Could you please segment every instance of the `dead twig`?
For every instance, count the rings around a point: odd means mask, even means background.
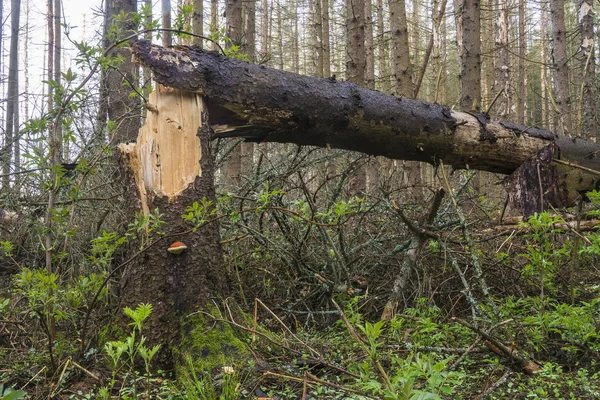
[[[499,340],[488,333],[478,328],[459,318],[454,317],[451,319],[479,334],[484,339],[484,343],[490,350],[499,355],[508,358],[520,367],[522,371],[530,375],[531,375],[542,369],[540,365],[534,361],[520,354],[517,349],[507,346]]]

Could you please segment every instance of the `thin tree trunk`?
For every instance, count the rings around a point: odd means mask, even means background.
[[[61,27],[62,13],[62,0],[54,0],[54,35],[55,33],[54,42],[54,81],[61,86],[62,74],[61,58],[62,56],[62,31]],[[55,144],[57,147],[56,157],[53,161],[54,165],[60,164],[64,158],[63,157],[64,148],[63,147],[62,122],[61,120],[56,120],[54,128],[55,134]]]
[[[0,154],[2,155],[2,171],[3,175],[2,180],[2,189],[7,192],[10,187],[10,180],[11,166],[13,162],[14,142],[18,125],[15,127],[15,111],[19,104],[18,97],[18,57],[19,51],[18,44],[20,16],[20,0],[11,0],[11,38],[10,43],[9,66],[5,128],[5,145]]]
[[[559,115],[558,122],[559,120],[558,130],[560,134],[569,135],[572,133],[571,107],[571,102],[569,84],[569,78],[568,59],[566,47],[566,32],[564,12],[564,0],[550,0],[550,8],[552,23],[553,57],[554,77],[556,85],[555,90],[556,95],[555,100]]]
[[[268,0],[261,0],[262,13],[261,16],[262,20],[261,25],[261,58],[268,61],[270,57],[269,52],[269,38],[270,40],[269,31],[269,9]]]
[[[193,33],[200,36],[204,36],[203,21],[204,23],[203,17],[203,13],[204,9],[203,4],[203,0],[193,0],[192,30]],[[203,39],[198,37],[192,37],[192,43],[199,46],[201,48],[203,48]]]
[[[421,48],[420,45],[420,34],[419,30],[420,26],[420,7],[419,0],[412,0],[412,19],[411,23],[412,29],[412,48],[414,49],[413,54],[413,60],[412,65],[416,66],[420,65],[421,60],[420,57]],[[413,77],[413,81],[415,81],[416,77],[417,76]]]
[[[365,0],[346,0],[346,80],[361,86],[365,86],[366,59],[365,44]],[[348,191],[353,195],[363,192],[366,188],[367,174],[365,166],[361,165],[355,170],[349,180]]]
[[[162,28],[167,29],[171,29],[171,4],[170,0],[161,0],[161,6],[162,4],[161,10]],[[162,43],[164,47],[172,46],[172,32],[168,31],[164,31],[161,33],[162,37]]]
[[[385,31],[384,18],[384,9],[383,0],[377,0],[377,12],[378,24],[377,22],[378,30],[378,66],[379,72],[380,90],[385,93],[390,94],[390,85],[389,72],[387,60],[386,49],[387,44]]]
[[[366,60],[365,77],[365,87],[371,89],[375,89],[375,72],[374,49],[373,31],[372,2],[371,0],[365,0],[365,56]]]
[[[323,77],[331,77],[331,59],[330,36],[330,16],[329,12],[330,0],[321,0],[322,16],[322,46],[323,68]]]
[[[243,35],[244,47],[244,51],[247,55],[248,62],[254,63],[256,59],[256,0],[247,0],[243,2],[244,8],[244,31]],[[255,143],[249,142],[245,142],[241,144],[241,168],[242,174],[249,176],[252,172],[254,165],[254,161]]]
[[[256,0],[247,0],[243,2],[243,19],[244,23],[243,28],[243,45],[242,52],[246,54],[249,62],[255,62],[256,58]]]
[[[580,111],[580,119],[578,122],[578,136],[600,139],[600,133],[598,130],[597,107],[598,103],[597,96],[595,67],[596,69],[594,38],[594,19],[593,0],[579,0],[579,30],[581,39],[580,54],[581,59],[582,81],[581,87],[583,92],[579,99],[581,103]]]
[[[346,0],[346,27],[347,31],[346,36],[346,77],[348,81],[360,85],[364,85],[365,79],[365,67],[366,63],[365,54],[365,19],[364,14],[365,8],[365,4],[364,0]]]
[[[444,17],[447,0],[442,0],[440,7],[438,12],[436,1],[434,2],[433,13],[432,36],[431,34],[419,74],[415,83],[414,96],[417,99],[420,89],[429,61],[432,52],[436,47],[437,52],[434,56],[435,60],[439,60],[439,35],[440,25]]]
[[[526,0],[519,0],[519,49],[518,72],[518,91],[517,114],[517,123],[524,125],[526,123],[527,87],[526,63],[527,49],[526,24]]]
[[[149,26],[152,22],[153,18],[152,11],[152,0],[144,0],[144,16],[143,14],[144,21],[144,25]],[[146,96],[151,92],[152,88],[151,75],[151,71],[145,66],[142,73],[143,78],[144,92]],[[153,32],[149,31],[144,34],[145,40],[152,40]]]
[[[242,46],[243,42],[244,29],[243,22],[243,5],[242,0],[226,0],[226,27],[228,36],[231,40],[233,45]],[[230,189],[234,189],[238,188],[241,182],[242,168],[242,146],[238,143],[230,153],[228,162],[226,168],[225,184]]]
[[[57,172],[56,168],[60,162],[59,144],[57,141],[57,126],[61,122],[54,120],[48,127],[49,155],[50,163],[53,168],[50,169],[50,188],[48,192],[48,203],[45,226],[46,230],[45,237],[45,265],[48,276],[56,272],[52,261],[54,236],[52,232],[53,226],[53,220],[52,216],[56,199],[57,189],[56,185],[57,179]],[[56,62],[55,57],[60,57],[60,52],[56,52],[56,39],[60,34],[60,25],[56,24],[54,13],[57,8],[52,0],[48,0],[48,15],[47,19],[48,27],[48,82],[52,81],[55,77],[54,70],[56,66]],[[47,322],[50,346],[52,346],[56,333],[55,329],[56,325],[56,319],[50,316]],[[48,92],[48,106],[49,112],[53,112],[54,104],[53,100],[54,92],[53,85],[49,83]],[[55,363],[52,350],[49,351],[50,355],[52,367],[55,368]],[[59,28],[58,32],[56,31],[57,25]]]
[[[210,32],[213,37],[216,36],[217,33],[219,29],[218,22],[218,0],[210,0],[211,8],[210,28]],[[218,49],[217,44],[218,43],[213,42],[211,46],[212,51],[213,50],[217,50]]]
[[[406,97],[411,97],[414,93],[412,79],[412,75],[410,59],[410,53],[408,39],[408,33],[406,17],[406,9],[405,0],[389,0],[390,23],[392,46],[392,54],[394,69],[394,78],[395,92],[397,96]]]
[[[540,29],[540,45],[541,81],[541,114],[542,116],[541,125],[550,127],[550,122],[548,116],[548,89],[547,85],[548,79],[546,61],[547,37],[547,32],[546,28],[548,24],[548,10],[546,2],[542,2],[541,6]]]
[[[457,0],[455,4],[455,9],[457,20],[457,34],[459,61],[460,104],[461,110],[468,111],[479,111],[481,106],[481,64],[480,60],[481,54],[480,27],[480,9],[478,0]]]
[[[513,99],[511,83],[511,65],[509,55],[508,12],[508,0],[502,0],[500,7],[500,12],[497,23],[496,51],[498,55],[498,60],[495,73],[496,81],[495,87],[498,92],[494,95],[499,97],[494,107],[495,111],[495,115],[502,119],[506,119],[511,113],[511,109],[513,105]]]

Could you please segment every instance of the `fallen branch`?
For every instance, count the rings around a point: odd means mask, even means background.
[[[543,368],[537,363],[520,354],[517,349],[504,345],[502,342],[491,335],[459,318],[454,317],[451,319],[477,333],[484,339],[484,343],[490,350],[499,355],[508,358],[521,368],[522,371],[530,375],[532,375]]]

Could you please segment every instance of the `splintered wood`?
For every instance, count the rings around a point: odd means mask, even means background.
[[[203,100],[201,96],[195,93],[165,87],[161,85],[158,86],[150,95],[147,118],[139,133],[136,143],[124,144],[119,145],[120,151],[129,156],[129,165],[134,174],[139,191],[144,213],[148,213],[147,195],[167,196],[171,200],[188,187],[202,173],[200,165],[201,155],[201,146],[197,131],[202,123]]]

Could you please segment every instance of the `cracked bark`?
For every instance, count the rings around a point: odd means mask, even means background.
[[[559,206],[571,203],[578,197],[580,192],[593,189],[599,176],[582,168],[600,171],[600,145],[586,140],[560,137],[545,129],[529,128],[510,123],[489,121],[485,115],[460,112],[433,103],[391,96],[346,82],[309,77],[226,58],[214,52],[208,52],[192,47],[164,48],[139,40],[132,47],[138,61],[152,69],[155,79],[161,84],[187,91],[197,92],[208,97],[210,121],[215,137],[243,137],[250,141],[282,142],[345,149],[402,160],[422,161],[436,164],[441,161],[456,168],[469,168],[511,174],[544,147],[554,143],[557,150],[550,165],[554,172],[554,185],[562,185],[559,198],[549,199],[544,203]],[[569,166],[553,160],[563,160],[577,165]],[[540,186],[537,180],[527,184]]]

